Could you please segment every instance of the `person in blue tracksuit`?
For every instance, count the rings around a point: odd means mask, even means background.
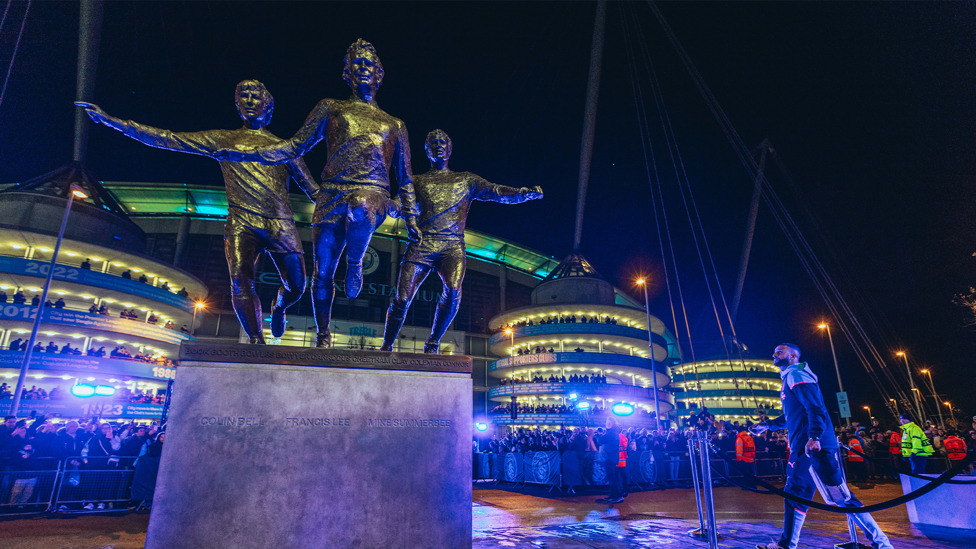
[[[807,363],[799,361],[801,352],[795,344],[783,343],[776,347],[773,354],[774,364],[779,367],[782,381],[781,396],[783,414],[776,418],[753,426],[752,431],[757,434],[767,430],[787,429],[790,452],[787,469],[787,481],[784,491],[809,501],[817,488],[826,502],[843,507],[862,507],[863,505],[847,488],[838,457],[838,442],[815,375]],[[778,541],[756,546],[760,549],[796,549],[808,506],[785,500],[783,533]],[[849,515],[877,549],[893,549],[888,538],[868,512]]]

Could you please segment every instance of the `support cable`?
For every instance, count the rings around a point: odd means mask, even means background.
[[[734,367],[718,304],[721,300],[725,318],[728,321],[733,340],[737,339],[734,324],[721,284],[698,208],[684,161],[680,151],[663,92],[647,47],[647,42],[635,17],[635,23],[638,41],[641,46],[645,67],[651,82],[652,93],[657,107],[659,120],[667,144],[671,162],[692,234],[713,312],[722,342],[726,359],[729,365],[736,394],[742,408],[747,408]],[[754,406],[757,411],[760,407],[754,389],[749,386]],[[745,371],[744,360],[741,351],[741,346],[736,345],[739,360]],[[711,281],[714,277],[716,287],[713,292]]]
[[[10,60],[2,88],[0,88],[0,107],[2,107],[4,97],[12,72],[12,70],[24,31],[31,4],[31,0],[27,0],[26,7],[21,23],[19,31]],[[5,20],[10,6],[10,1],[4,11],[3,19]],[[2,24],[0,24],[0,28],[2,28]]]

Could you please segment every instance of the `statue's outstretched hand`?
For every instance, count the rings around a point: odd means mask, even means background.
[[[543,191],[541,186],[535,186],[526,190],[525,196],[528,200],[532,200],[539,199],[543,198]]]
[[[96,104],[82,101],[73,102],[76,106],[84,108],[89,116],[95,123],[112,126],[114,125],[110,123],[113,119]]]
[[[405,221],[410,239],[418,244],[422,242],[423,238],[415,217],[406,217]]]

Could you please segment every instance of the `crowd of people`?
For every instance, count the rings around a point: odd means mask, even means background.
[[[122,402],[136,404],[164,404],[165,396],[152,390],[145,390],[139,389],[133,390],[126,387],[120,387],[110,399],[115,402]],[[22,392],[21,400],[63,400],[69,398],[69,392],[57,385],[49,390],[33,385],[29,389],[25,386]],[[5,382],[0,385],[0,399],[12,399],[15,388]]]
[[[33,353],[52,353],[57,354],[84,355],[92,357],[101,358],[106,355],[105,346],[97,347],[92,346],[83,352],[79,347],[71,347],[69,342],[60,347],[51,340],[45,347],[42,343],[36,343],[33,349]],[[116,346],[108,355],[113,358],[133,360],[166,367],[175,367],[178,363],[160,355],[145,354],[137,351],[134,356],[125,346]],[[8,349],[14,351],[25,351],[28,341],[21,338],[17,338],[9,343]]]
[[[732,459],[753,463],[757,457],[784,461],[789,456],[788,439],[784,431],[769,431],[756,435],[750,433],[751,421],[718,421],[705,408],[690,417],[684,426],[658,430],[636,427],[621,429],[633,452],[653,452],[660,462],[668,464],[670,471],[663,477],[666,483],[677,482],[678,462],[674,458],[686,459],[687,441],[697,431],[706,430],[713,445]],[[865,427],[854,421],[849,427],[835,428],[840,442],[864,455],[842,449],[849,481],[857,483],[896,478],[893,469],[910,470],[912,447],[901,444],[903,428],[882,425],[875,419],[871,425]],[[476,441],[476,451],[491,453],[542,451],[597,451],[594,441],[603,433],[603,428],[561,427],[548,429],[517,428],[503,437],[492,436],[490,440]],[[950,463],[961,460],[969,453],[976,452],[976,416],[967,434],[956,430],[946,430],[929,422],[925,424],[924,432],[931,442],[931,453],[926,456],[943,457]],[[519,405],[519,413],[565,413],[574,411],[573,405]],[[946,461],[942,460],[929,468],[930,472],[945,469]],[[499,405],[491,413],[509,413],[509,407]],[[607,412],[595,406],[590,412],[598,418]]]
[[[27,298],[22,289],[18,288],[11,298],[5,291],[0,289],[0,303],[11,302],[18,305],[27,303]],[[111,316],[111,311],[104,303],[100,304],[93,303],[87,310],[91,314],[106,316]],[[119,314],[120,318],[132,320],[141,320],[138,311],[134,309],[122,309]],[[62,296],[55,301],[48,299],[45,303],[45,308],[64,309],[68,306]],[[173,322],[168,320],[163,327],[189,333],[189,329],[184,325],[178,329]],[[30,304],[35,307],[40,304],[41,296],[34,294],[30,300]],[[154,325],[160,321],[151,311],[146,321]],[[189,297],[187,290],[183,288],[175,293],[183,297]],[[143,274],[138,281],[148,283],[148,279]],[[161,289],[171,291],[165,282]],[[126,277],[127,270],[121,277],[131,279],[131,273]]]
[[[601,316],[597,315],[586,316],[582,315],[578,318],[574,315],[552,315],[552,316],[536,320],[531,319],[524,321],[520,321],[500,326],[495,333],[502,332],[508,329],[537,325],[577,323],[617,325],[617,319],[606,315]]]
[[[60,498],[85,510],[104,509],[106,504],[103,500],[118,500],[121,494],[128,494],[131,482],[138,474],[138,469],[148,467],[154,479],[165,435],[156,423],[141,424],[134,421],[116,422],[104,422],[94,418],[79,421],[73,420],[64,421],[33,414],[26,420],[8,416],[0,426],[0,504],[30,505],[46,503],[46,498],[53,486],[53,475],[38,474],[63,467],[66,475]],[[136,475],[113,475],[98,482],[88,482],[83,475],[84,471],[99,471],[134,470]],[[132,500],[152,499],[133,494]]]
[[[537,375],[529,378],[523,376],[516,378],[502,378],[499,385],[514,384],[537,383],[596,383],[607,384],[607,377],[595,373],[591,375],[585,374],[581,375],[577,374],[573,374],[568,377],[564,375],[558,376],[552,374],[547,377],[541,375]]]

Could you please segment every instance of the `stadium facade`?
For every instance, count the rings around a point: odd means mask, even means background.
[[[82,182],[90,197],[74,202],[51,287],[51,300],[62,299],[64,305],[44,311],[38,341],[59,347],[57,354],[44,350],[33,355],[29,383],[61,397],[22,401],[21,412],[35,409],[69,416],[96,415],[123,418],[158,417],[163,412],[158,400],[177,371],[170,363],[183,340],[245,340],[231,305],[229,278],[223,248],[223,224],[228,208],[221,187],[168,183],[98,182],[78,163],[35,179],[0,189],[0,288],[9,296],[0,316],[0,377],[13,390],[24,352],[10,349],[11,342],[28,338],[32,324],[31,299],[43,286],[70,184]],[[570,391],[598,406],[627,401],[645,414],[653,408],[652,374],[657,376],[659,405],[663,415],[675,406],[667,388],[677,352],[672,335],[652,316],[653,362],[648,347],[647,314],[640,305],[571,257],[564,262],[513,243],[468,229],[466,236],[468,262],[460,311],[442,343],[441,352],[473,356],[474,414],[483,417],[514,393],[523,402],[566,402],[568,383],[557,387],[500,385],[502,377],[532,373],[599,373],[607,382]],[[378,349],[382,343],[383,322],[408,236],[401,221],[388,219],[373,236],[364,264],[365,284],[357,300],[345,299],[340,282],[333,312],[334,347]],[[421,353],[441,290],[439,278],[431,276],[422,284],[393,350]],[[316,334],[309,296],[291,308],[281,345],[310,346]],[[306,271],[311,272],[311,204],[302,193],[290,196],[306,255]],[[280,282],[272,263],[262,258],[257,265],[256,290],[267,311]],[[120,392],[112,397],[82,399],[71,395],[71,387],[82,383],[111,386]],[[512,337],[497,330],[504,325],[546,317],[574,316],[587,322],[517,326]],[[507,421],[494,414],[495,425],[576,423],[579,417],[529,417]],[[125,346],[132,357],[110,356],[112,350]],[[24,292],[27,304],[10,302],[18,290]],[[90,356],[89,351],[105,347],[105,357]],[[122,310],[133,311],[135,318],[119,318]],[[105,304],[108,315],[89,312]],[[10,407],[10,400],[0,400],[0,412]],[[78,351],[62,354],[65,343]]]

